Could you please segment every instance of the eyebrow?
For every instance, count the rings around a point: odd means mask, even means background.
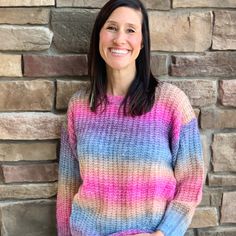
[[[106,23],[106,24],[109,23],[114,24],[118,24],[118,22],[112,20],[108,20]],[[128,26],[137,27],[139,26],[136,25],[131,23],[127,23]]]

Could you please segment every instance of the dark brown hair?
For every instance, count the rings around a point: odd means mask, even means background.
[[[142,30],[143,46],[136,60],[136,68],[137,72],[135,78],[131,84],[125,97],[121,105],[124,110],[124,114],[134,116],[142,115],[151,110],[155,100],[155,89],[158,84],[158,82],[153,75],[150,68],[150,38],[148,17],[147,12],[142,3],[138,0],[109,0],[103,7],[98,14],[94,25],[91,37],[89,54],[88,57],[88,69],[91,85],[89,98],[91,110],[95,112],[98,106],[104,104],[106,105],[108,100],[106,95],[107,89],[107,84],[106,65],[99,52],[99,37],[100,31],[106,21],[114,10],[119,7],[127,7],[138,10],[142,13]]]

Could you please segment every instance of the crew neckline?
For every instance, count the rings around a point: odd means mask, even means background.
[[[106,94],[107,98],[109,103],[114,104],[120,105],[125,97],[124,95],[118,95]]]

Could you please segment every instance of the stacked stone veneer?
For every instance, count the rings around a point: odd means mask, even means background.
[[[87,53],[91,29],[98,10],[106,1],[102,0],[0,0],[0,220],[1,236],[51,236],[56,235],[55,224],[55,198],[57,187],[57,161],[59,146],[60,127],[71,95],[87,80]],[[149,10],[152,45],[152,71],[161,79],[177,85],[187,93],[198,117],[201,129],[204,152],[206,179],[202,203],[197,210],[187,236],[210,236],[214,235],[235,236],[236,232],[236,0],[230,0],[154,0],[147,0],[143,2]]]

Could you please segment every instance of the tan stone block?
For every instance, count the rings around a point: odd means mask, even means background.
[[[39,113],[30,112],[26,113],[0,113],[0,139],[7,140],[39,140],[52,139],[56,139],[60,137],[61,124],[65,117],[64,115],[57,115],[50,113]]]
[[[55,160],[57,159],[57,155],[56,151],[57,147],[57,143],[43,142],[30,143],[32,142],[28,143],[0,143],[0,161],[12,161],[16,162],[17,161],[36,161],[51,160]]]
[[[21,60],[21,55],[14,55],[0,54],[0,76],[13,77],[22,77]]]
[[[167,75],[168,73],[167,59],[167,55],[159,54],[152,53],[151,58],[151,69],[153,74],[159,76],[163,75]]]
[[[223,226],[211,229],[199,229],[198,232],[198,236],[235,236],[236,234],[236,227],[227,226],[223,227],[221,227]]]
[[[232,80],[224,80],[220,81],[219,96],[220,100],[222,105],[227,106],[231,106],[236,107],[236,79]]]
[[[235,202],[236,196],[236,192],[225,192],[223,195],[223,201],[221,211],[221,223],[236,223],[236,210],[235,212],[236,206],[236,200]]]
[[[200,107],[209,105],[216,104],[217,96],[217,94],[216,81],[198,79],[192,80],[181,79],[183,80],[170,80],[171,83],[174,84],[178,87],[184,91],[189,98],[192,105],[194,106],[198,106]]]
[[[190,0],[192,1],[186,0],[173,0],[173,8],[190,7],[207,7],[224,8],[232,8],[236,7],[236,3],[235,0],[229,0],[225,1],[219,0]]]
[[[2,223],[3,227],[1,229],[1,235],[4,236],[10,235],[13,236],[40,236],[38,235],[45,236],[57,236],[56,229],[56,211],[55,207],[56,207],[55,200],[51,200],[45,199],[46,200],[39,199],[41,200],[35,200],[13,201],[8,201],[4,203],[0,203],[0,207],[2,218]]]
[[[32,199],[45,198],[49,198],[55,196],[57,192],[57,183],[41,183],[39,184],[23,184],[21,185],[17,184],[5,185],[7,184],[1,185],[0,186],[0,199]]]
[[[214,12],[215,16],[215,20],[213,32],[213,41],[212,48],[218,50],[231,50],[236,49],[236,12],[232,11],[216,11]]]
[[[85,0],[57,0],[57,7],[85,7],[100,8],[108,1],[106,0],[89,0],[83,1]]]
[[[164,10],[169,10],[171,8],[171,4],[170,0],[154,0],[156,1],[150,0],[144,0],[142,1],[147,9],[151,9]]]
[[[8,6],[12,7],[13,6],[50,6],[55,5],[55,0],[1,0],[0,3],[1,8],[3,5],[3,7]]]
[[[19,111],[24,110],[28,111],[32,110],[39,111],[50,111],[53,106],[53,98],[54,84],[52,81],[40,80],[35,80],[33,81],[6,81],[0,82],[0,111]]]
[[[228,175],[218,174],[210,174],[212,173],[208,174],[208,180],[209,186],[236,186],[236,177],[235,175],[231,175],[227,174]]]
[[[0,8],[0,23],[3,24],[48,24],[49,22],[49,20],[50,10],[46,8]]]
[[[201,111],[201,128],[206,129],[215,129],[232,128],[236,128],[236,110],[229,110],[231,109],[223,110],[211,108],[202,108]]]
[[[50,31],[47,27],[37,26],[27,26],[29,27],[23,26],[15,26],[3,25],[1,26],[0,27],[0,38],[4,39],[3,41],[2,39],[0,46],[0,50],[13,50],[28,51],[32,50],[36,51],[48,49],[50,47],[53,35],[52,31]]]
[[[212,163],[213,165],[214,171],[236,171],[236,133],[220,133],[214,135],[213,146],[212,144],[213,154],[213,159]]]
[[[3,164],[2,166],[2,170],[5,184],[6,183],[29,182],[49,182],[56,181],[58,176],[58,167],[57,163],[46,163],[48,164],[43,163],[39,163],[37,164],[27,164],[9,165]]]
[[[190,228],[200,228],[216,226],[218,225],[218,218],[217,209],[213,207],[200,207],[202,208],[197,208],[193,217],[192,222],[190,226]]]
[[[59,109],[66,109],[69,101],[72,95],[79,89],[87,89],[88,85],[88,82],[82,81],[71,81],[57,80],[57,87],[56,104],[56,108]]]
[[[199,52],[204,51],[210,48],[211,44],[212,34],[212,24],[213,18],[211,12],[200,12],[184,13],[157,12],[151,11],[149,13],[150,21],[151,43],[152,41],[151,50],[166,51]]]

